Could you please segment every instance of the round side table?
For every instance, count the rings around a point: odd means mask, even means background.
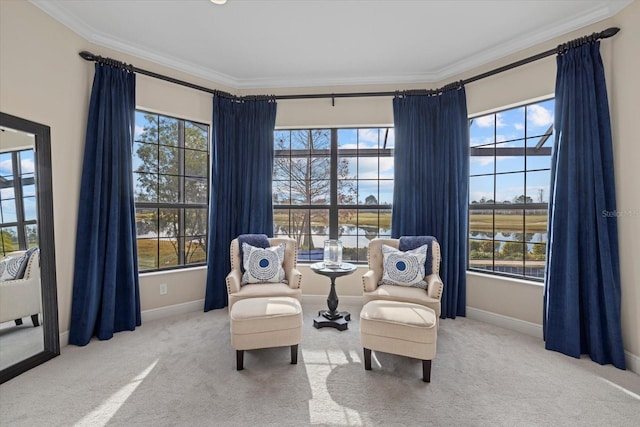
[[[337,277],[345,276],[353,273],[356,269],[355,264],[345,263],[341,263],[339,267],[326,267],[323,262],[311,264],[310,268],[316,273],[330,278],[331,282],[331,288],[327,300],[328,310],[320,310],[317,317],[314,320],[314,327],[318,329],[324,327],[333,327],[342,331],[348,328],[348,321],[350,321],[350,313],[343,311],[337,311],[339,300],[335,288],[335,281]]]

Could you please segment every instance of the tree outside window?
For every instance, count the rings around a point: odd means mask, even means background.
[[[273,178],[274,224],[275,234],[295,238],[299,245],[299,260],[313,260],[322,259],[323,241],[329,238],[340,238],[344,244],[343,259],[357,262],[366,260],[366,247],[372,238],[390,234],[390,226],[381,230],[380,223],[387,223],[386,219],[380,220],[380,216],[387,217],[390,224],[392,194],[389,190],[389,182],[392,189],[393,161],[392,148],[381,147],[378,140],[390,132],[387,128],[377,129],[323,129],[275,130],[275,156]],[[379,156],[384,156],[385,167],[392,171],[385,170],[381,179],[379,175]],[[379,204],[381,181],[383,194],[387,199],[383,205]]]
[[[136,135],[134,140],[133,161],[136,208],[136,217],[139,270],[150,270],[206,263],[206,252],[209,182],[208,126],[176,118],[138,111],[136,115]]]

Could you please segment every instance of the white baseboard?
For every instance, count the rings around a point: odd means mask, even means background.
[[[625,351],[625,360],[627,369],[639,375],[640,375],[640,357],[633,354],[627,351]]]
[[[466,309],[466,313],[468,318],[481,321],[498,326],[513,330],[531,336],[542,339],[543,337],[543,331],[542,326],[534,323],[498,314],[467,306]]]
[[[506,316],[471,307],[466,307],[466,313],[468,318],[481,321],[512,330],[531,336],[542,339],[543,333],[542,326],[537,324]],[[203,310],[204,304],[204,299],[154,309],[146,310],[141,313],[143,322],[155,320],[186,313]],[[640,375],[640,357],[625,350],[625,359],[628,370]],[[302,302],[317,305],[323,308],[326,306],[327,295],[302,295]],[[355,305],[362,304],[362,296],[339,296],[339,300],[344,304]],[[68,346],[69,330],[59,334],[61,346]]]
[[[490,312],[470,307],[466,307],[466,313],[468,318],[481,321],[515,331],[538,338],[543,339],[543,330],[542,325],[540,325],[514,318]],[[640,375],[640,357],[625,350],[625,360],[627,369],[635,373]]]
[[[193,301],[185,303],[177,304],[160,308],[147,310],[141,312],[141,319],[143,323],[176,315],[202,310],[204,309],[204,299]],[[68,345],[69,335],[69,331],[66,331],[59,334],[60,343],[61,347]]]
[[[69,332],[68,330],[59,334],[59,342],[61,347],[67,346],[68,344],[69,336]]]
[[[204,299],[201,299],[184,303],[167,306],[155,309],[146,310],[141,312],[142,323],[181,314],[204,310]]]

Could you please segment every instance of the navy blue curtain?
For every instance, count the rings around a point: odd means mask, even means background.
[[[465,315],[466,293],[467,227],[469,164],[469,130],[465,91],[462,87],[445,91],[437,95],[409,95],[395,98],[393,102],[395,134],[395,167],[392,224],[392,234],[394,238],[412,235],[430,235],[435,237],[441,245],[442,259],[440,274],[444,284],[441,318],[450,318]]]
[[[549,234],[544,297],[544,335],[546,348],[576,357],[586,353],[599,364],[611,364],[625,370],[625,362],[620,319],[621,298],[615,189],[611,130],[604,71],[598,42],[570,49],[557,57],[557,69],[555,115],[555,142],[552,156]]]
[[[273,236],[272,174],[274,158],[274,131],[277,105],[274,99],[233,99],[214,95],[213,108],[212,171],[211,178],[207,281],[204,311],[223,308],[228,302],[225,279],[230,270],[230,256],[229,247],[232,239],[241,234],[252,233],[260,233]]]
[[[69,344],[86,345],[94,335],[102,340],[110,339],[114,332],[133,329],[141,324],[135,221],[135,208],[133,194],[132,153],[135,107],[135,74],[117,67],[96,63],[88,116],[77,226],[71,320],[69,336]]]

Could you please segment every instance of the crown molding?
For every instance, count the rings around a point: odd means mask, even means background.
[[[438,81],[440,75],[431,73],[423,73],[419,74],[394,75],[376,76],[366,76],[337,78],[315,77],[310,78],[258,79],[244,79],[236,80],[235,87],[239,89],[283,88],[302,87],[346,86],[396,84],[424,84]]]
[[[635,0],[612,0],[599,7],[587,10],[582,14],[560,23],[523,36],[513,40],[485,50],[462,60],[451,64],[433,73],[414,73],[402,75],[369,76],[338,78],[309,77],[301,78],[273,78],[241,79],[196,65],[196,64],[144,48],[99,32],[85,23],[76,16],[65,11],[53,0],[28,0],[34,5],[65,26],[86,40],[97,45],[140,58],[185,73],[236,89],[248,89],[358,85],[391,84],[425,84],[441,82],[491,62],[521,51],[613,16],[633,2]]]
[[[626,0],[624,1],[611,1],[606,5],[586,11],[582,14],[568,19],[561,23],[547,27],[492,48],[483,51],[441,69],[436,73],[439,81],[444,80],[481,66],[540,44],[611,17],[633,2],[635,0]]]
[[[227,75],[210,70],[170,56],[149,50],[101,33],[85,23],[76,16],[72,14],[68,13],[58,6],[54,0],[30,0],[28,1],[87,41],[97,45],[118,51],[122,53],[153,62],[159,65],[174,69],[198,77],[234,88],[238,88],[237,84],[237,80]]]
[[[225,85],[232,88],[238,89],[238,81],[232,77],[222,73],[217,72],[171,56],[133,45],[128,42],[105,36],[101,34],[94,34],[90,41],[98,45],[118,51],[122,53],[153,62],[159,65],[163,66],[217,83]]]

